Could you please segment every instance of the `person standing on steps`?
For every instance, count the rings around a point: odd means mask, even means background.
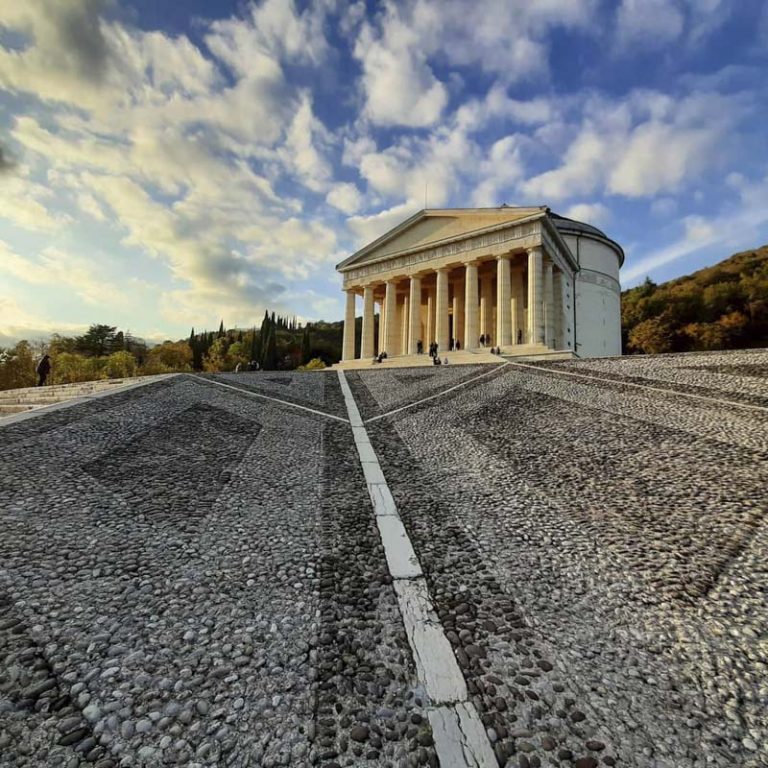
[[[44,386],[51,369],[50,356],[46,353],[37,365],[36,371],[38,375],[38,386],[40,387]]]

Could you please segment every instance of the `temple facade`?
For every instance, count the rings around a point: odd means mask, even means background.
[[[547,207],[506,207],[480,209],[430,209],[419,212],[336,266],[342,275],[346,301],[343,343],[343,361],[371,358],[384,351],[390,356],[414,354],[436,341],[441,353],[456,346],[470,351],[482,345],[500,347],[502,354],[533,354],[551,351],[569,352],[580,358],[621,355],[619,270],[625,256],[619,245],[593,226],[553,214]],[[356,339],[357,297],[362,299],[361,339]]]

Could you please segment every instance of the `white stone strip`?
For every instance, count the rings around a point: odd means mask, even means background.
[[[301,410],[342,422],[346,424],[348,420],[323,411],[318,410],[287,401],[276,398],[228,384],[196,375],[193,377],[203,382],[212,384],[233,390],[239,393],[277,403],[289,407]]]
[[[428,710],[428,717],[432,730],[437,754],[441,768],[465,768],[469,765],[473,768],[496,768],[498,763],[491,748],[481,721],[473,704],[462,702],[451,706],[436,707]]]
[[[439,392],[414,402],[405,405],[384,414],[377,415],[366,420],[365,423],[369,423],[381,419],[386,418],[398,413],[412,408],[424,403],[443,396],[449,393],[467,385],[473,383],[498,371],[510,364],[509,361],[499,365],[495,365],[492,369]]]
[[[687,393],[672,389],[611,379],[591,374],[587,374],[542,367],[512,361],[508,361],[509,365],[533,369],[540,373],[548,373],[604,382],[616,386],[624,386],[633,387],[675,396],[685,397],[717,404],[731,406],[746,409],[768,412],[768,407],[715,398],[707,396]]]
[[[160,374],[144,377],[140,377],[140,381],[132,381],[122,385],[92,393],[75,397],[70,399],[48,405],[36,407],[30,410],[0,417],[0,428],[76,405],[148,385],[180,374],[173,373],[169,374]]]
[[[419,682],[424,686],[431,705],[428,714],[436,749],[442,768],[497,768],[498,763],[474,704],[468,700],[467,687],[450,644],[432,605],[423,573],[361,419],[359,411],[343,371],[337,370],[339,381],[345,400],[356,446],[374,511],[398,603],[414,661]]]

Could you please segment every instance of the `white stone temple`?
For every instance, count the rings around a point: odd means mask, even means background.
[[[360,358],[367,360],[386,350],[387,356],[416,355],[420,341],[425,351],[431,342],[437,342],[440,353],[449,350],[458,340],[461,350],[474,350],[483,345],[500,347],[503,355],[533,355],[559,352],[578,357],[597,357],[621,355],[619,270],[625,257],[622,248],[596,227],[557,215],[545,207],[502,207],[498,208],[422,210],[337,265],[343,279],[346,302],[343,344],[343,363],[356,359],[355,325],[357,296],[362,297],[362,337],[359,344]]]

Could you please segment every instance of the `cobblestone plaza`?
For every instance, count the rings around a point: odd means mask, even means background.
[[[542,363],[337,372],[180,375],[0,427],[0,766],[345,766],[492,765],[520,768],[624,766],[635,768],[757,768],[768,765],[768,350]],[[419,657],[399,575],[373,500],[365,442],[395,506],[429,603],[429,628],[446,639],[466,693],[460,703],[481,722],[482,751],[450,755],[436,723],[429,659]]]

